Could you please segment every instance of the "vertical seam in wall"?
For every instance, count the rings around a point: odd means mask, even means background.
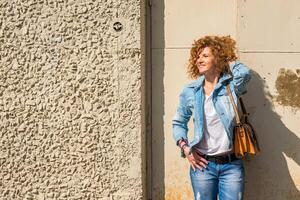
[[[140,9],[141,25],[140,23],[141,30],[140,34],[141,56],[141,96],[142,94],[141,99],[142,117],[141,124],[142,129],[141,134],[142,132],[141,139],[142,143],[141,144],[141,158],[142,164],[141,168],[142,174],[142,200],[146,200],[147,196],[147,173],[146,169],[147,159],[147,125],[147,113],[148,115],[147,108],[147,86],[148,88],[147,79],[147,49],[147,45],[148,41],[146,37],[147,22],[146,9],[147,9],[146,5],[145,0],[141,0],[140,3]]]
[[[238,26],[239,22],[239,7],[238,0],[235,0],[236,12],[235,26],[236,30],[236,39],[238,51],[237,54],[238,52],[238,57],[241,57],[239,55],[240,50],[239,52],[239,49],[240,45],[239,44],[239,24]],[[241,58],[237,58],[239,59]]]
[[[119,36],[117,36],[117,41],[116,45],[117,45],[116,49],[117,59],[117,64],[116,62],[117,68],[117,80],[118,78],[117,83],[118,83],[117,86],[117,100],[118,104],[117,102],[118,119],[120,119],[120,64],[119,60],[120,62],[119,41]],[[119,12],[118,14],[119,10],[117,5],[116,9],[117,7],[116,14],[116,18],[120,17],[119,16]],[[116,129],[118,127],[115,127],[115,131]]]
[[[117,107],[116,105],[117,114],[118,115],[114,116],[114,121],[113,126],[112,124],[114,130],[113,130],[116,134],[118,131],[118,124],[120,117],[120,61],[119,42],[119,35],[117,35],[116,38],[116,47],[115,52],[112,52],[112,54],[116,53],[116,63],[113,65],[114,69],[112,70],[117,70],[116,74],[117,78],[117,87],[116,101]],[[112,17],[114,18],[118,18],[119,14],[118,3],[117,1],[115,5],[113,0],[112,2],[113,8],[116,8],[116,12],[115,16]],[[111,199],[115,199],[114,198],[113,196],[116,191],[112,192],[111,190],[109,195]],[[109,177],[111,181],[111,173],[109,173]],[[115,140],[114,143],[116,142]],[[116,164],[115,162],[114,164]],[[119,164],[118,162],[117,164]],[[111,187],[110,189],[112,189]]]
[[[149,134],[147,145],[149,145],[148,150],[150,151],[145,154],[149,157],[147,160],[148,162],[146,167],[148,168],[147,172],[146,173],[148,176],[147,184],[148,184],[147,189],[149,190],[147,193],[147,200],[152,200],[153,182],[153,176],[152,178],[153,173],[152,168],[153,170],[153,165],[152,154],[153,156],[152,149],[152,145],[153,147],[152,140],[152,80],[152,30],[152,4],[151,0],[147,0],[146,5],[147,5],[147,9],[149,16],[149,18],[147,17],[149,25],[146,26],[149,28],[148,34],[149,40],[149,48],[148,46],[149,54],[149,62],[147,62],[149,75],[148,81],[149,79],[149,93],[148,97],[149,105],[150,108],[147,108],[147,109],[149,113],[147,124],[149,122],[148,126],[149,126],[147,135]]]
[[[150,152],[148,155],[150,158],[150,163],[148,163],[149,173],[150,176],[147,178],[150,178],[149,183],[150,184],[148,190],[149,188],[149,195],[148,199],[152,200],[152,190],[153,182],[152,174],[153,176],[152,170],[152,166],[153,162],[152,157],[152,10],[151,5],[148,4],[149,8],[149,48],[149,65],[150,79],[149,83],[150,85],[150,89],[149,94],[150,92],[149,99],[150,108],[149,111],[149,116],[150,126],[149,130],[150,130],[149,136],[150,144]]]

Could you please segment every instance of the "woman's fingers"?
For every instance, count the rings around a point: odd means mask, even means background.
[[[197,163],[193,163],[195,164],[193,165],[202,171],[203,168],[199,165]]]
[[[204,168],[206,168],[206,165],[202,163],[196,163],[198,162],[194,157],[193,155],[190,155],[188,158],[190,164],[193,170],[195,171],[196,169],[197,168],[201,170]]]
[[[200,156],[200,160],[207,165],[208,163],[208,162],[205,158],[201,157]]]
[[[197,154],[196,155],[195,153],[194,158],[197,164],[201,166],[202,168],[206,168],[208,164],[208,161],[204,158],[201,156]]]
[[[195,171],[195,167],[194,167],[193,163],[190,163],[191,167],[192,167],[193,171]]]
[[[196,171],[196,168],[200,169],[201,170],[202,170],[202,166],[201,168],[196,162],[190,162],[191,168],[192,166],[193,171]]]
[[[200,155],[196,153],[194,156],[195,159],[204,163],[205,163],[207,166],[208,162],[205,158]]]
[[[206,164],[202,162],[198,162],[200,166],[201,165],[203,168],[207,168],[207,164]]]
[[[196,168],[196,161],[193,155],[192,154],[188,156],[188,160],[194,172],[196,170],[195,166]]]

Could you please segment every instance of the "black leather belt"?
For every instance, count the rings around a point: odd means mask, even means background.
[[[216,163],[219,164],[226,164],[238,159],[235,155],[236,154],[227,154],[229,155],[213,156],[206,155],[202,156],[208,161],[211,161]]]

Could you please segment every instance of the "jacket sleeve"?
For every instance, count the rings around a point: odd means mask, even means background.
[[[183,89],[179,97],[179,104],[177,108],[177,109],[172,121],[173,135],[173,137],[177,145],[179,140],[182,139],[188,140],[187,136],[188,130],[188,122],[192,114],[192,110],[186,97],[187,89]]]
[[[250,81],[251,77],[251,73],[249,69],[243,64],[237,61],[231,63],[230,66],[231,71],[233,75],[233,82],[236,94],[239,96],[245,94],[246,92],[246,86],[249,81]]]

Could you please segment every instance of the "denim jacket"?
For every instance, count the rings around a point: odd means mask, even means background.
[[[177,144],[180,139],[188,140],[187,136],[188,130],[187,124],[193,114],[194,130],[194,136],[192,141],[188,142],[191,149],[192,149],[194,145],[200,142],[203,137],[204,129],[204,100],[205,96],[203,88],[204,78],[202,74],[198,79],[187,85],[183,89],[179,97],[179,104],[176,112],[174,116],[172,121],[173,131],[173,137]],[[224,126],[230,140],[232,147],[233,135],[233,130],[235,123],[235,115],[232,104],[226,90],[226,85],[229,84],[231,90],[236,104],[238,97],[246,92],[246,84],[251,78],[250,70],[243,64],[237,61],[230,64],[230,67],[232,74],[224,73],[221,75],[213,91],[212,98],[213,104]]]

